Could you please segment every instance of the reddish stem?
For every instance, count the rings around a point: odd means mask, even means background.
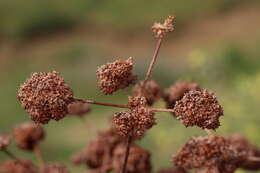
[[[174,113],[174,110],[172,109],[156,108],[149,108],[150,111],[157,112],[170,112]]]
[[[114,104],[110,103],[98,102],[89,100],[75,99],[75,100],[84,102],[90,104],[94,104],[98,105],[107,106],[121,108],[129,108],[129,106],[127,105]]]
[[[126,171],[127,164],[129,153],[131,143],[132,139],[132,137],[130,136],[128,136],[127,141],[126,147],[124,160],[123,165],[121,171],[121,173],[125,173]]]
[[[38,161],[40,168],[41,172],[43,170],[45,166],[45,162],[43,158],[43,155],[39,146],[40,145],[36,145],[34,148],[34,152],[38,160]]]

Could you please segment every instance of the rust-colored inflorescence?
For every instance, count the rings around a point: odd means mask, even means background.
[[[142,148],[136,145],[132,145],[130,148],[129,153],[129,155],[127,163],[126,173],[150,173],[151,171],[150,153],[145,150]],[[118,145],[114,151],[113,160],[113,167],[115,171],[115,173],[120,173],[121,167],[124,159],[125,153],[125,146],[123,145]]]
[[[17,146],[22,149],[29,150],[33,150],[34,148],[38,143],[40,141],[44,138],[44,131],[42,127],[36,124],[32,123],[25,123],[15,127],[13,131],[14,138]]]
[[[180,100],[184,95],[186,93],[192,90],[200,90],[200,88],[198,84],[194,82],[192,82],[178,81],[169,88],[164,90],[163,97],[166,103],[166,107],[169,109],[170,109],[174,108],[176,101]]]
[[[121,143],[125,140],[115,132],[114,129],[111,128],[107,130],[99,133],[96,139],[92,140],[86,147],[84,150],[73,155],[72,160],[72,161],[75,165],[84,164],[91,168],[105,168],[110,166],[112,162],[113,153],[116,146]]]
[[[120,135],[121,135],[125,137],[130,136],[136,138],[140,138],[144,135],[146,131],[156,124],[154,114],[154,112],[150,111],[147,107],[147,105],[146,101],[144,97],[129,97],[129,101],[128,105],[130,106],[130,110],[128,111],[115,112],[113,119],[114,126]]]
[[[223,172],[234,172],[239,166],[241,162],[246,156],[246,152],[238,152],[229,140],[223,137],[215,136],[206,136],[204,137],[197,137],[192,139],[185,144],[177,153],[173,158],[173,162],[177,167],[181,167],[185,169],[202,168],[207,168],[216,167]]]
[[[18,98],[21,103],[22,107],[27,111],[31,119],[37,123],[48,123],[50,119],[59,120],[61,119],[68,113],[67,108],[68,103],[72,100],[73,96],[72,90],[65,84],[64,79],[60,77],[60,74],[56,72],[50,73],[33,73],[31,77],[27,79],[25,83],[21,85],[20,89],[18,91]]]
[[[220,125],[219,119],[223,114],[223,110],[221,106],[218,102],[214,94],[214,93],[209,92],[206,90],[200,91],[196,91],[192,90],[187,93],[185,93],[182,99],[176,102],[174,109],[174,111],[176,118],[182,122],[186,127],[195,125],[200,127],[203,129],[215,129],[219,127]]]
[[[96,73],[98,80],[99,78],[98,85],[101,91],[105,94],[111,94],[119,89],[123,89],[125,88],[136,81],[137,78],[138,77],[132,74],[133,66],[133,60],[131,57],[126,60],[117,60],[114,62],[103,65],[97,69]]]
[[[67,167],[58,163],[53,163],[48,165],[43,169],[43,173],[69,173],[69,170],[66,168]]]
[[[0,134],[0,151],[3,150],[9,145],[11,141],[11,137],[8,135],[4,134]]]
[[[134,86],[132,90],[133,96],[141,96],[145,97],[148,105],[151,106],[153,105],[155,101],[156,101],[160,98],[161,94],[161,92],[159,86],[155,81],[151,80],[146,83],[145,88],[142,88],[143,84],[143,81],[139,83],[138,83]]]
[[[19,161],[17,160],[10,160],[0,163],[0,172],[3,173],[39,173],[39,172],[38,168],[35,167],[32,162],[23,159],[19,159]]]
[[[165,20],[163,24],[159,23],[156,22],[152,27],[152,30],[155,35],[155,37],[160,38],[164,37],[167,33],[173,31],[174,29],[173,25],[174,19],[174,17],[172,16],[168,16]]]

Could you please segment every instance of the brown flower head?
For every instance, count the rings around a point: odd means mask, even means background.
[[[80,100],[75,100],[77,101],[74,101],[69,104],[68,105],[68,113],[71,115],[76,115],[80,117],[84,116],[85,115],[91,111],[91,109],[88,103],[86,103]]]
[[[123,89],[125,88],[136,81],[137,77],[136,76],[132,74],[133,64],[133,60],[131,57],[126,60],[116,60],[116,61],[112,63],[108,63],[98,68],[96,72],[97,78],[99,79],[98,84],[99,87],[101,91],[105,94],[111,94],[119,89]]]
[[[203,129],[215,129],[219,127],[220,125],[219,119],[223,114],[223,110],[222,108],[218,102],[214,94],[206,90],[200,91],[196,91],[192,90],[187,93],[185,93],[182,99],[176,102],[174,109],[174,111],[176,118],[182,122],[186,127],[195,125],[200,127]]]
[[[10,160],[0,163],[0,172],[3,173],[38,173],[39,171],[31,162],[27,160],[19,159],[19,161],[15,160]]]
[[[190,91],[191,90],[200,90],[200,88],[198,84],[193,82],[178,81],[169,88],[164,91],[163,95],[163,99],[164,99],[166,103],[166,107],[169,109],[170,109],[174,108],[176,101],[180,100],[184,95],[186,93]]]
[[[181,167],[185,169],[202,168],[208,168],[217,166],[218,169],[224,172],[233,172],[238,166],[241,161],[241,157],[245,157],[243,153],[239,153],[226,138],[217,136],[208,136],[204,137],[197,137],[192,139],[185,144],[177,153],[173,158],[173,161],[177,167]]]
[[[74,154],[71,160],[75,165],[84,164],[88,165],[91,168],[103,168],[111,164],[114,149],[118,144],[123,142],[124,141],[121,136],[119,136],[112,128],[105,131],[99,133],[96,139],[90,141],[86,148],[82,151]]]
[[[4,149],[9,145],[11,141],[11,137],[8,135],[4,134],[0,134],[0,151]]]
[[[114,115],[113,120],[114,126],[120,135],[125,136],[123,137],[131,136],[135,138],[140,138],[144,135],[146,131],[156,124],[154,114],[155,113],[151,111],[145,106],[147,105],[144,97],[129,97],[129,101],[128,105],[131,107],[130,111],[126,111],[116,112]]]
[[[69,173],[68,169],[66,168],[67,167],[58,163],[53,163],[48,165],[44,168],[43,173]]]
[[[163,168],[156,172],[159,173],[187,173],[187,171],[181,168],[178,168],[173,167],[169,168]]]
[[[27,111],[31,119],[37,123],[48,123],[50,119],[58,120],[62,119],[67,113],[67,104],[72,100],[73,96],[72,90],[65,84],[64,79],[61,78],[59,73],[55,72],[50,73],[33,73],[31,78],[27,79],[25,83],[21,85],[20,89],[18,91],[18,98],[21,103],[23,108]]]
[[[155,37],[160,38],[164,37],[167,33],[173,31],[174,29],[173,25],[174,19],[174,17],[172,16],[168,16],[165,20],[163,24],[159,23],[156,22],[152,27],[152,31],[155,35]]]
[[[38,143],[38,142],[44,138],[44,131],[42,127],[36,124],[32,123],[24,123],[20,125],[15,127],[13,131],[14,138],[17,146],[22,149],[29,150],[33,150],[34,148]]]
[[[130,148],[129,153],[126,170],[126,173],[150,173],[151,171],[150,153],[138,146],[134,145],[133,144]],[[115,173],[120,173],[121,167],[124,160],[125,152],[125,145],[121,144],[122,145],[118,145],[114,151],[113,163],[112,164],[115,171]]]
[[[153,105],[155,101],[156,101],[160,98],[161,92],[159,86],[155,81],[152,80],[147,82],[142,92],[142,89],[143,81],[135,85],[132,90],[133,96],[142,96],[146,98],[147,103],[149,106]]]

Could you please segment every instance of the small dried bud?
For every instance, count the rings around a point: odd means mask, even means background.
[[[206,90],[200,91],[196,91],[192,90],[187,93],[185,93],[182,99],[176,102],[174,109],[174,111],[176,118],[182,122],[186,127],[195,125],[200,127],[203,129],[215,129],[219,127],[220,125],[219,119],[223,114],[223,110],[219,103],[218,102],[214,94],[209,92]]]
[[[58,163],[53,163],[51,164],[50,164],[44,168],[43,173],[69,173],[68,169],[66,168],[67,167]]]
[[[137,77],[136,76],[132,74],[133,64],[133,60],[131,57],[126,60],[116,60],[116,61],[112,63],[108,63],[98,68],[96,72],[97,77],[99,80],[98,85],[101,91],[105,94],[111,94],[119,89],[123,89],[125,88],[136,81]]]
[[[3,150],[9,145],[11,141],[11,137],[8,135],[4,134],[0,134],[0,151]]]
[[[153,105],[155,101],[156,101],[160,98],[161,92],[159,86],[156,82],[152,80],[153,81],[148,81],[146,84],[144,90],[143,88],[143,92],[142,89],[143,81],[139,83],[134,86],[132,92],[134,97],[135,96],[141,96],[145,97],[148,105],[151,106]]]
[[[173,24],[174,20],[174,17],[172,16],[168,16],[165,20],[163,24],[159,23],[156,22],[152,27],[152,31],[155,35],[155,37],[160,38],[164,37],[166,34],[166,33],[170,32],[174,30]]]
[[[48,123],[50,119],[58,120],[62,119],[67,113],[67,107],[68,103],[72,100],[73,96],[72,90],[66,85],[64,81],[56,71],[51,73],[33,73],[31,77],[25,83],[21,85],[20,89],[18,91],[18,98],[21,103],[23,108],[27,111],[31,119],[37,123]]]
[[[19,159],[19,161],[15,160],[10,160],[0,163],[0,172],[3,173],[38,173],[39,171],[31,162],[27,160]]]
[[[202,168],[206,168],[213,167],[217,166],[219,170],[230,172],[234,171],[238,166],[241,161],[242,154],[238,152],[232,145],[229,140],[223,137],[213,136],[207,136],[205,137],[200,137],[194,138],[186,143],[177,153],[174,157],[173,160],[176,166],[181,167],[185,169]]]
[[[85,102],[78,100],[80,101],[74,101],[69,104],[68,105],[68,113],[71,115],[76,115],[80,117],[81,117],[90,112],[91,110],[91,109],[88,103],[83,103]]]
[[[140,138],[144,135],[146,131],[156,124],[155,121],[154,112],[151,111],[145,107],[145,98],[143,97],[129,97],[129,104],[131,108],[130,111],[126,111],[118,112],[115,113],[113,119],[114,126],[120,135],[125,136],[123,137],[131,136],[135,138]]]
[[[113,129],[109,129],[107,130],[99,133],[96,139],[92,140],[83,151],[74,154],[71,160],[75,165],[84,164],[88,165],[91,168],[103,168],[111,164],[114,149],[118,144],[123,142],[124,141]]]
[[[187,171],[181,168],[177,168],[174,167],[170,168],[165,168],[161,169],[156,173],[187,173]]]
[[[164,91],[163,98],[164,99],[166,103],[166,107],[169,109],[170,109],[174,108],[176,101],[180,100],[184,95],[186,93],[190,91],[191,90],[200,90],[200,88],[198,84],[193,82],[178,81],[169,88]]]
[[[13,131],[14,138],[17,146],[22,149],[29,150],[33,150],[34,148],[38,143],[38,142],[44,138],[44,131],[42,127],[36,124],[32,123],[25,123],[15,127]]]
[[[132,145],[130,148],[129,153],[126,170],[126,173],[151,173],[151,166],[150,157],[150,153],[145,150],[142,148],[135,145]],[[122,144],[117,146],[114,152],[113,162],[112,164],[115,171],[115,173],[120,173],[121,167],[122,169],[122,164],[124,160],[125,152],[125,145]]]

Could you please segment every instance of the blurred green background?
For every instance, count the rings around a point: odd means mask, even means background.
[[[158,82],[162,88],[166,88],[178,80],[196,81],[203,87],[215,92],[220,102],[223,106],[225,115],[221,119],[222,126],[217,130],[218,134],[242,133],[254,143],[260,145],[260,119],[259,114],[260,92],[260,5],[259,0],[154,0],[145,1],[133,0],[96,1],[92,0],[71,0],[67,1],[59,0],[0,0],[0,77],[1,87],[0,96],[1,100],[0,109],[0,133],[11,133],[11,128],[15,125],[29,120],[27,115],[18,102],[16,96],[18,87],[32,72],[49,71],[55,70],[61,73],[74,92],[77,97],[91,99],[105,102],[126,103],[131,88],[118,92],[111,96],[105,96],[98,91],[95,73],[97,66],[121,58],[125,59],[131,56],[135,58],[134,72],[142,79],[152,56],[156,41],[153,37],[150,28],[153,22],[163,20],[167,15],[172,14],[176,16],[175,31],[167,36],[163,44],[152,78]],[[80,150],[90,140],[94,138],[97,131],[108,127],[108,123],[113,113],[117,109],[92,106],[93,110],[91,114],[86,117],[87,125],[75,117],[68,117],[58,122],[52,122],[44,126],[47,132],[46,140],[41,145],[44,152],[44,156],[49,162],[58,161],[67,165],[72,172],[79,172],[85,169],[84,166],[76,168],[72,166],[69,160],[72,153]],[[170,161],[171,157],[180,146],[192,136],[205,135],[205,132],[197,128],[186,128],[169,114],[160,112],[157,116],[157,125],[138,143],[152,152],[152,158],[154,170],[171,165]],[[13,144],[11,148],[18,155],[27,158],[34,158],[33,154],[22,151],[18,151]],[[162,100],[157,103],[154,107],[165,107]],[[0,161],[7,158],[0,152]],[[244,172],[240,170],[236,172]]]

